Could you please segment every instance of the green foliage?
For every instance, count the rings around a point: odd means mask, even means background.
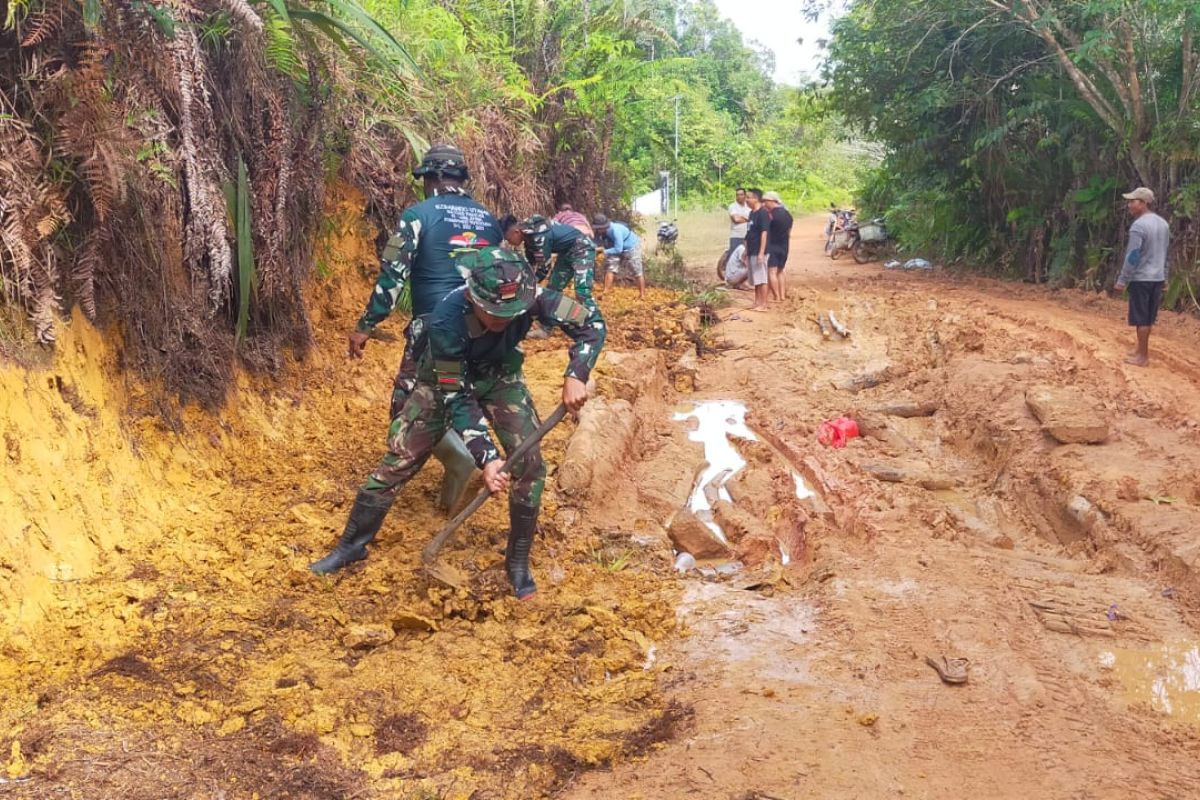
[[[1130,186],[1149,185],[1157,191],[1169,220],[1174,215],[1176,269],[1195,270],[1184,258],[1196,251],[1197,230],[1177,223],[1200,210],[1200,164],[1194,156],[1200,140],[1199,73],[1193,40],[1200,18],[1196,4],[1174,0],[1137,4],[1107,1],[1027,3],[997,0],[856,0],[834,27],[828,69],[834,110],[886,148],[883,165],[863,179],[859,198],[865,214],[884,214],[905,250],[948,262],[965,261],[1032,280],[1100,286],[1115,277],[1128,223],[1119,193]]]

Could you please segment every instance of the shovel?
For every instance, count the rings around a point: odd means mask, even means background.
[[[464,522],[478,510],[493,495],[484,485],[477,494],[474,499],[447,523],[422,551],[422,559],[427,576],[439,582],[457,589],[466,589],[466,577],[457,569],[449,565],[437,563],[438,556]],[[507,474],[510,465],[522,457],[565,417],[567,410],[565,405],[560,403],[555,410],[530,437],[523,441],[506,459],[501,472]]]

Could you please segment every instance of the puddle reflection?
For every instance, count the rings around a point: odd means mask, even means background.
[[[1142,702],[1163,713],[1193,723],[1200,723],[1200,645],[1193,643],[1180,643],[1149,650],[1113,649],[1100,653],[1101,666],[1113,672],[1120,681],[1130,702]]]
[[[711,497],[733,502],[724,485],[746,465],[745,459],[740,455],[730,439],[731,436],[753,441],[758,439],[745,423],[746,406],[738,401],[711,401],[697,403],[691,412],[678,412],[673,415],[675,422],[696,418],[696,427],[688,433],[689,440],[703,443],[707,466],[697,479],[687,506],[722,542],[729,543],[713,516]]]

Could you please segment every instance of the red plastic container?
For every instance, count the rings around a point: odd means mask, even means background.
[[[860,436],[860,432],[857,423],[854,419],[843,416],[831,421],[822,422],[818,430],[818,440],[821,444],[838,449],[845,447],[848,440]]]

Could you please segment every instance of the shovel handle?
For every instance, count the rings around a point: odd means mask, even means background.
[[[466,507],[447,523],[422,551],[422,561],[426,564],[433,563],[457,529],[489,499],[492,494],[485,485]],[[506,474],[510,469],[510,465],[522,457],[565,417],[567,410],[565,405],[560,403],[554,411],[529,438],[525,439],[507,458],[501,472]]]

